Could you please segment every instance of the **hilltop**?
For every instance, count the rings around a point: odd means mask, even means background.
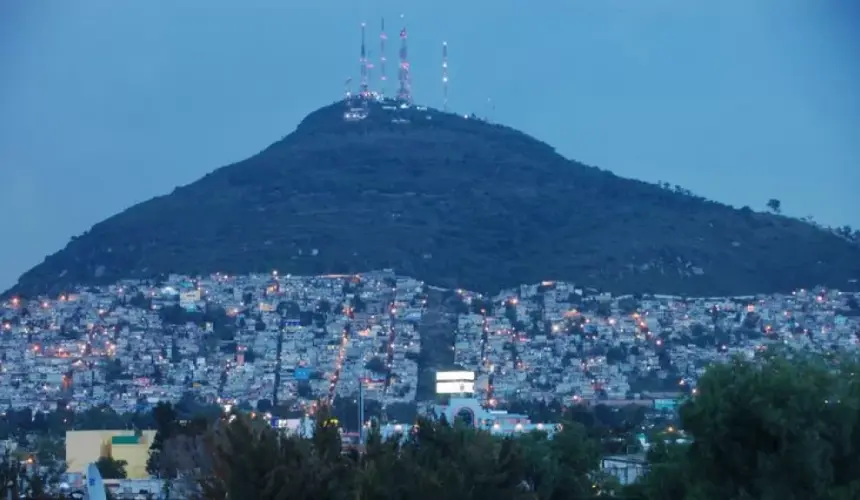
[[[561,279],[611,291],[708,295],[782,291],[817,284],[839,287],[860,275],[860,248],[813,226],[791,218],[732,207],[616,175],[563,158],[550,146],[514,129],[431,109],[398,109],[373,103],[368,118],[353,123],[343,120],[344,104],[340,101],[309,114],[293,133],[246,160],[217,169],[193,183],[134,206],[99,223],[22,276],[10,293],[55,293],[72,284],[102,283],[166,273],[240,273],[277,271],[296,274],[346,273],[390,267],[433,284],[492,292],[510,286],[549,279]]]

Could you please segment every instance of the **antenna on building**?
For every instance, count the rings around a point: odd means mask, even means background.
[[[400,33],[401,45],[400,49],[399,82],[398,99],[404,103],[408,104],[412,103],[411,87],[410,66],[408,60],[407,37],[407,31],[404,22],[404,26]],[[400,18],[405,18],[402,14]]]
[[[447,42],[443,42],[442,47],[442,74],[443,96],[443,110],[446,111],[448,110],[448,67]]]
[[[381,86],[380,91],[380,96],[384,98],[386,82],[387,78],[386,73],[386,57],[385,52],[387,37],[385,30],[385,23],[384,18],[381,18],[380,47],[380,82]]]

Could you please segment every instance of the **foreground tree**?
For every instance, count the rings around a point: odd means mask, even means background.
[[[311,499],[436,500],[440,498],[463,500],[486,498],[517,500],[558,500],[591,498],[605,488],[605,481],[596,472],[599,460],[599,444],[590,439],[582,426],[570,422],[550,440],[544,432],[502,438],[461,424],[450,425],[445,421],[420,417],[414,427],[405,429],[404,434],[384,439],[376,427],[369,431],[364,449],[344,452],[337,423],[329,415],[329,409],[323,405],[315,416],[313,437],[286,436],[272,429],[264,420],[245,415],[233,415],[216,422],[208,432],[193,439],[178,435],[165,442],[160,459],[192,482],[183,494],[199,498],[252,498],[264,500]]]
[[[7,449],[0,457],[0,498],[25,498],[39,500],[54,498],[47,494],[48,484],[56,484],[58,477],[55,466],[51,465],[39,466],[37,462],[31,458],[22,461]]]
[[[109,457],[101,457],[96,461],[96,466],[104,479],[123,479],[127,477],[126,465],[128,465],[126,461],[113,459],[114,458],[107,456]]]
[[[197,493],[203,498],[299,499],[312,499],[347,498],[351,483],[349,475],[350,459],[341,454],[341,443],[338,427],[328,416],[327,409],[323,407],[318,414],[316,428],[312,439],[282,435],[270,427],[265,420],[244,415],[233,415],[216,423],[202,440],[206,462],[192,464],[197,476]]]
[[[177,427],[158,451],[162,465],[187,482],[182,498],[252,498],[264,500],[310,499],[391,500],[454,499],[566,500],[613,496],[619,485],[599,472],[599,460],[605,449],[581,423],[567,422],[551,439],[541,432],[500,438],[482,430],[422,417],[402,435],[384,440],[376,427],[370,430],[363,450],[343,450],[338,427],[324,404],[317,412],[313,437],[287,436],[271,428],[265,420],[246,415],[226,416],[214,423]],[[649,450],[650,471],[636,484],[625,489],[620,498],[643,500],[753,499],[770,500],[816,499],[845,500],[860,498],[860,369],[853,359],[830,359],[789,353],[755,360],[736,360],[712,367],[700,380],[694,395],[681,408],[681,426],[689,444],[678,444],[676,430],[672,429]]]
[[[23,486],[26,475],[26,469],[22,463],[18,460],[7,450],[0,457],[0,494],[3,498],[10,496],[17,498],[23,490]]]
[[[860,498],[860,383],[857,364],[852,360],[840,359],[831,364],[818,357],[794,354],[753,361],[738,360],[712,368],[701,378],[696,396],[681,408],[681,423],[693,443],[687,446],[661,445],[651,452],[652,470],[630,493],[639,498],[668,499],[706,498],[783,500]]]

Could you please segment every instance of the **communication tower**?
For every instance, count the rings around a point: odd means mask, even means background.
[[[368,64],[366,51],[365,32],[366,23],[361,23],[361,38],[360,61],[360,73],[361,77],[360,88],[360,98],[366,99],[369,93],[368,72]]]
[[[386,48],[387,36],[385,30],[385,23],[384,18],[381,18],[380,47],[380,96],[384,98],[387,80],[386,69]]]
[[[368,93],[369,97],[375,98],[378,93],[372,90],[373,74],[374,65],[372,61],[372,51],[368,50],[368,55],[366,63],[368,82]]]
[[[404,103],[408,104],[412,104],[411,86],[410,65],[408,59],[407,32],[405,24],[400,33],[401,45],[400,49],[399,82],[398,99]]]
[[[443,96],[443,110],[446,111],[448,110],[448,63],[447,42],[443,42],[442,47],[442,74]]]

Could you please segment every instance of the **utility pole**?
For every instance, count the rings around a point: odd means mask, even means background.
[[[365,443],[364,414],[364,377],[359,375],[358,383],[359,381],[358,404],[358,413],[359,435],[359,448],[362,449]]]
[[[277,416],[277,410],[279,402],[278,397],[281,375],[281,369],[282,351],[284,330],[286,329],[286,321],[282,318],[281,324],[279,329],[276,347],[276,360],[275,377],[272,401],[272,413]]]

